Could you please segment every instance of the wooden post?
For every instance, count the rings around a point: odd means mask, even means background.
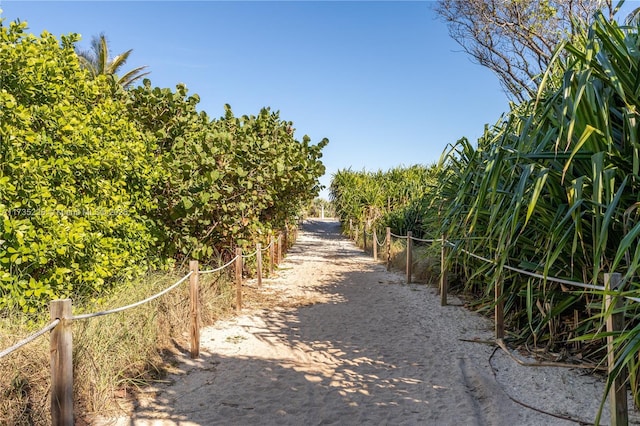
[[[495,335],[496,339],[502,339],[504,336],[504,303],[502,298],[503,288],[503,284],[502,275],[500,274],[496,280],[494,287],[495,301],[494,299],[495,305],[494,311],[495,315]]]
[[[358,244],[359,232],[358,225],[356,225],[355,228],[355,236],[354,240],[357,247]]]
[[[258,287],[262,287],[262,268],[263,268],[261,243],[257,243],[256,245],[256,249],[257,277],[257,281]]]
[[[279,233],[278,238],[278,243],[277,252],[277,263],[280,264],[282,260],[283,247],[282,246],[282,235],[283,234]]]
[[[236,250],[235,272],[236,280],[236,308],[237,312],[240,312],[242,305],[242,273],[243,263],[242,254],[242,250],[239,246]]]
[[[190,298],[190,355],[192,359],[199,357],[200,347],[200,313],[199,290],[199,265],[197,260],[193,260],[189,262],[189,268],[192,273],[189,278]]]
[[[386,227],[386,237],[385,241],[386,245],[387,263],[387,271],[390,271],[391,263],[391,236],[390,227]]]
[[[283,235],[283,246],[284,252],[286,252],[288,248],[289,241],[288,232],[288,225],[285,225],[284,231],[282,235]]]
[[[367,228],[366,223],[367,222],[363,223],[363,249],[366,253],[367,247]]]
[[[374,261],[377,261],[378,259],[378,252],[377,254],[378,248],[377,233],[375,227],[374,227],[372,231],[373,235],[373,242],[372,240],[373,248],[373,257]]]
[[[440,292],[441,306],[447,306],[447,297],[448,287],[447,272],[445,266],[447,253],[446,244],[446,237],[444,234],[442,237],[441,255],[440,288]]]
[[[610,408],[610,425],[628,425],[628,419],[626,378],[627,372],[622,370],[613,382],[609,392]],[[606,319],[606,331],[609,333],[622,331],[624,328],[624,315],[620,312],[615,312],[623,306],[621,297],[611,294],[605,294],[605,309],[609,314]],[[610,292],[617,290],[621,282],[621,274],[617,273],[604,273],[605,291]],[[609,374],[611,374],[615,364],[615,356],[613,342],[616,336],[614,335],[607,335],[607,348],[608,370]]]
[[[273,276],[274,272],[275,256],[275,238],[272,234],[270,237],[270,243],[269,252],[270,262],[269,277]]]
[[[50,305],[50,317],[52,321],[59,318],[60,322],[52,331],[50,337],[51,395],[51,418],[53,426],[73,426],[74,422],[73,407],[73,383],[72,330],[70,318],[72,318],[72,302],[70,298],[60,300],[53,300]]]
[[[407,231],[407,235],[406,264],[407,284],[410,284],[412,279],[412,231]]]
[[[353,222],[351,218],[349,220],[349,238],[352,238],[353,236]]]

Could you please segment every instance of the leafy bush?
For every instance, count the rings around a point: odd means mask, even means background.
[[[79,65],[73,44],[78,39],[74,35],[63,37],[61,42],[46,32],[39,37],[24,33],[25,23],[13,23],[0,29],[0,151],[3,161],[0,166],[0,263],[4,266],[0,276],[0,307],[16,304],[32,311],[51,298],[90,295],[109,288],[118,278],[128,276],[144,267],[153,242],[148,220],[139,212],[153,210],[151,191],[160,177],[153,166],[151,143],[123,114],[125,110],[124,93],[105,78],[90,81]]]
[[[15,22],[0,28],[0,155],[0,263],[0,308],[18,306],[33,312],[54,297],[94,297],[111,288],[119,279],[128,278],[150,267],[193,258],[208,261],[231,255],[236,246],[247,247],[258,241],[267,242],[268,235],[289,223],[319,191],[318,179],[324,172],[320,153],[328,140],[312,145],[308,136],[295,140],[293,123],[281,120],[278,113],[265,108],[256,116],[235,117],[227,105],[225,116],[214,120],[196,109],[200,97],[188,94],[185,85],[178,85],[175,91],[153,87],[148,79],[143,86],[127,91],[107,76],[91,77],[80,65],[74,46],[77,35],[63,36],[61,42],[46,32],[39,37],[25,33],[26,24]]]
[[[196,95],[188,96],[185,85],[177,85],[175,93],[169,89],[152,88],[150,80],[145,80],[144,85],[132,91],[133,101],[130,105],[130,116],[151,137],[158,138],[159,159],[165,174],[154,191],[158,209],[150,213],[160,230],[160,249],[167,256],[182,258],[189,257],[204,260],[233,252],[236,245],[245,246],[283,226],[300,210],[303,203],[313,198],[319,192],[318,179],[325,171],[319,159],[326,140],[311,146],[307,136],[300,142],[293,138],[292,123],[280,120],[278,113],[265,108],[256,116],[235,117],[227,104],[225,117],[212,120],[203,112],[195,110],[200,98]]]

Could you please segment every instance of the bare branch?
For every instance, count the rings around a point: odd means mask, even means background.
[[[563,39],[574,37],[580,26],[588,23],[596,9],[604,9],[612,15],[613,11],[611,0],[439,0],[434,10],[447,25],[451,36],[477,63],[488,68],[497,75],[503,88],[509,97],[516,100],[523,100],[531,97],[536,91],[539,78],[548,66],[555,48]]]

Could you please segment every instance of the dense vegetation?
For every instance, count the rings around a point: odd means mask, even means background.
[[[464,246],[469,250],[496,260],[499,265],[507,264],[581,282],[602,285],[604,272],[620,272],[623,277],[622,289],[625,294],[637,295],[640,287],[635,279],[639,264],[638,237],[640,226],[636,209],[639,201],[638,108],[637,84],[638,66],[638,27],[622,28],[597,13],[594,22],[583,39],[563,47],[569,54],[566,60],[554,62],[559,78],[549,72],[537,100],[515,107],[506,119],[484,136],[474,150],[465,140],[460,142],[448,165],[459,178],[447,181],[442,193],[447,205],[445,230],[454,239],[465,237]],[[603,320],[600,295],[537,280],[527,280],[494,268],[475,265],[473,273],[467,268],[468,285],[478,285],[478,274],[504,275],[509,289],[507,302],[520,329],[528,328],[527,340],[551,346],[570,337],[597,335]],[[637,395],[638,310],[637,303],[625,300],[625,311],[630,328],[618,337],[620,366],[627,363],[632,374],[632,384]],[[462,256],[457,259],[469,267],[473,261]],[[578,321],[568,321],[575,311],[579,316]],[[491,291],[491,281],[480,285]]]
[[[26,24],[15,22],[0,26],[0,244],[0,310],[20,307],[25,311],[35,312],[51,299],[61,297],[97,297],[121,281],[152,268],[167,267],[191,257],[211,263],[233,251],[236,246],[262,240],[294,218],[304,204],[315,197],[320,189],[318,179],[324,172],[320,153],[328,140],[313,145],[306,135],[301,141],[295,140],[293,125],[266,107],[257,114],[235,117],[228,105],[224,116],[214,120],[197,109],[198,95],[188,95],[186,87],[178,85],[175,90],[153,87],[148,79],[141,87],[126,89],[108,75],[90,73],[82,64],[75,49],[76,35],[63,36],[60,40],[46,32],[39,36],[26,33]]]
[[[416,237],[421,237],[431,232],[434,228],[432,220],[438,216],[430,213],[430,203],[438,188],[438,169],[434,166],[415,165],[410,167],[398,167],[385,171],[370,172],[366,171],[341,170],[334,174],[330,187],[330,197],[337,215],[344,224],[350,222],[364,229],[391,227],[392,233],[404,235],[411,230]]]
[[[603,307],[604,292],[560,285],[543,279],[532,278],[502,269],[503,264],[542,274],[594,285],[603,285],[603,273],[620,272],[623,278],[621,294],[637,297],[640,290],[637,275],[640,265],[640,219],[637,207],[640,203],[640,146],[638,142],[640,51],[639,26],[621,26],[597,12],[591,25],[578,37],[561,45],[543,78],[536,98],[516,105],[474,144],[463,138],[447,150],[435,174],[441,181],[436,191],[430,188],[422,199],[428,201],[432,210],[423,217],[433,219],[433,212],[439,212],[438,219],[430,222],[426,232],[436,236],[444,233],[457,246],[449,255],[450,268],[467,291],[476,296],[475,306],[489,310],[493,305],[493,287],[500,277],[505,286],[504,299],[510,327],[510,340],[573,357],[602,359],[602,323],[609,314]],[[629,367],[631,385],[637,400],[640,395],[638,385],[640,337],[639,311],[637,302],[625,299],[624,308],[628,328],[616,335],[616,374],[624,367]],[[332,184],[332,192],[343,220],[367,209],[371,200],[363,196],[350,205],[352,198],[371,190],[384,199],[387,190],[344,170],[337,174]],[[495,264],[480,262],[460,249],[494,260]],[[378,227],[391,225],[381,215]],[[583,341],[582,345],[566,344],[575,339]]]

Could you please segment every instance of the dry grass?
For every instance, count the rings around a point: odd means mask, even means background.
[[[44,338],[40,338],[22,349],[0,360],[0,374],[2,378],[0,382],[0,425],[31,425],[50,424],[48,395],[50,385],[49,374],[48,341]],[[0,326],[0,347],[4,349],[27,335],[30,326],[20,321],[13,321],[8,317]]]
[[[74,408],[76,425],[90,424],[95,415],[107,416],[131,409],[132,397],[143,388],[163,378],[178,358],[188,352],[190,312],[188,282],[150,303],[122,312],[74,322],[73,330],[74,364]],[[51,423],[49,402],[50,376],[48,335],[45,335],[0,360],[0,425],[47,425]],[[74,303],[74,315],[112,309],[134,303],[169,287],[184,275],[173,273],[154,273],[140,280],[119,286],[117,292],[103,298],[98,302]],[[231,276],[232,268],[224,271],[200,276],[201,325],[206,326],[235,313],[235,285]],[[48,323],[48,313],[43,313],[41,318],[27,320],[20,312],[0,318],[0,349],[5,349]],[[289,300],[265,287],[258,288],[254,285],[244,285],[243,290],[244,305],[251,308],[266,309],[285,304],[296,306],[314,303],[304,298]],[[295,233],[289,241],[289,247],[294,243]],[[252,270],[251,263],[247,262],[246,269]]]
[[[123,409],[128,396],[147,384],[162,378],[170,364],[174,352],[187,352],[189,312],[188,283],[147,304],[123,312],[75,322],[73,328],[74,350],[74,401],[77,424],[85,423],[96,413],[105,414]],[[0,360],[0,425],[50,425],[49,400],[50,376],[49,371],[48,340],[46,335]],[[74,314],[100,311],[130,304],[156,293],[177,281],[181,276],[174,274],[153,274],[140,281],[121,286],[118,291],[100,303],[88,303],[74,310]],[[201,275],[202,326],[233,313],[234,294],[231,282],[224,273]],[[18,313],[0,323],[0,349],[6,348],[46,323],[48,314],[44,314],[39,324],[26,322]]]

